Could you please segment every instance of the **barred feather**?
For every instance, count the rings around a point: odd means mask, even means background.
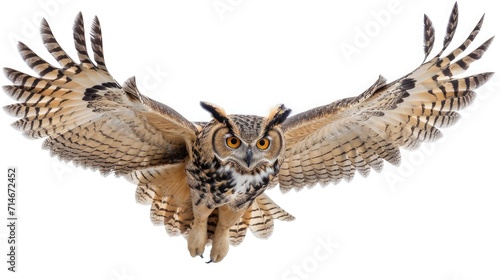
[[[266,195],[263,194],[258,197],[255,200],[242,217],[239,223],[230,228],[230,240],[231,244],[236,245],[240,244],[244,238],[248,227],[257,238],[267,238],[272,234],[274,225],[274,219],[285,221],[291,221],[295,218],[280,207]]]
[[[187,183],[182,164],[175,164],[153,169],[148,169],[135,172],[126,177],[130,181],[138,184],[136,191],[136,201],[142,204],[151,205],[150,217],[153,224],[165,226],[167,233],[172,236],[181,235],[187,236],[191,228],[191,224],[193,220],[193,213],[191,199]],[[262,193],[252,204],[237,223],[229,229],[230,243],[234,245],[240,244],[243,240],[246,234],[248,227],[258,238],[266,238],[270,236],[272,232],[274,219],[289,221],[295,218],[289,214],[280,207],[266,195]],[[216,208],[209,216],[207,229],[208,237],[207,244],[211,243],[218,220],[218,209]]]
[[[43,146],[62,159],[72,161],[77,164],[99,170],[103,173],[127,174],[135,170],[183,161],[187,155],[186,145],[194,140],[198,128],[170,108],[149,98],[143,98],[131,80],[127,82],[124,89],[114,80],[108,72],[104,62],[100,23],[96,17],[91,29],[91,42],[95,63],[91,59],[87,51],[83,19],[81,12],[76,18],[73,28],[74,43],[80,62],[78,63],[71,59],[55,39],[47,22],[43,19],[41,29],[42,39],[49,53],[57,60],[61,68],[52,65],[35,53],[22,42],[17,45],[23,59],[39,77],[32,76],[10,68],[4,68],[5,75],[14,84],[2,87],[5,92],[20,103],[9,105],[3,108],[10,114],[20,119],[12,124],[30,138],[46,138]]]
[[[401,158],[399,148],[417,149],[421,142],[438,140],[443,134],[439,129],[453,125],[459,118],[457,111],[467,107],[475,98],[475,90],[488,81],[493,73],[484,73],[463,77],[456,77],[468,69],[469,65],[483,56],[493,38],[488,40],[467,55],[460,59],[455,59],[473,42],[481,27],[484,16],[479,21],[465,41],[446,56],[441,56],[454,37],[458,21],[458,8],[455,4],[451,13],[441,51],[432,59],[425,61],[432,50],[435,38],[432,23],[428,17],[424,16],[424,63],[409,74],[389,84],[385,84],[385,79],[381,78],[365,92],[357,97],[344,99],[291,117],[283,125],[287,142],[286,158],[281,167],[279,179],[274,180],[274,184],[279,183],[282,190],[287,191],[293,188],[299,189],[319,183],[323,184],[336,183],[343,179],[347,181],[352,179],[356,171],[364,176],[368,175],[371,168],[380,172],[383,160],[393,164],[399,164]]]

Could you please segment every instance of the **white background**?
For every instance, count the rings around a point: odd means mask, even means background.
[[[28,140],[8,125],[15,120],[1,112],[1,173],[5,178],[1,192],[0,260],[7,259],[6,172],[8,166],[18,167],[18,265],[16,274],[8,272],[4,260],[0,266],[1,279],[98,279],[115,280],[136,279],[244,279],[434,279],[445,280],[500,279],[500,185],[498,181],[498,115],[500,83],[497,76],[488,86],[480,89],[475,104],[463,112],[462,121],[452,128],[444,130],[445,137],[437,143],[424,145],[419,151],[404,152],[401,167],[386,165],[382,173],[363,178],[359,175],[351,182],[283,194],[277,188],[268,192],[273,199],[297,218],[294,222],[276,222],[274,234],[267,240],[258,240],[250,233],[241,246],[231,248],[223,263],[207,265],[199,258],[191,259],[184,238],[167,236],[163,228],[152,226],[149,220],[149,208],[135,203],[135,187],[123,179],[107,177],[60,162],[41,149],[41,140]],[[22,40],[47,59],[53,59],[44,49],[37,32],[41,15],[46,17],[59,41],[75,57],[71,29],[76,12],[82,11],[88,27],[94,15],[99,16],[103,30],[105,54],[109,70],[120,83],[134,74],[143,93],[172,107],[191,120],[208,120],[209,116],[198,104],[201,99],[224,107],[227,112],[266,115],[273,105],[283,103],[297,112],[363,92],[381,73],[391,81],[409,72],[422,61],[422,17],[427,12],[436,27],[436,49],[440,49],[444,30],[454,1],[341,1],[257,1],[163,1],[162,6],[152,1],[117,2],[113,5],[99,1],[74,2],[66,0],[39,0],[2,2],[0,32],[1,64],[31,73],[16,52],[14,40]],[[460,19],[454,47],[463,41],[483,13],[487,13],[483,30],[474,46],[494,35],[500,23],[500,12],[493,0],[460,1]],[[497,71],[500,51],[495,41],[488,53],[468,73]],[[0,99],[1,106],[14,102],[2,93]],[[214,3],[231,8],[223,13],[214,7]],[[356,53],[347,56],[342,47],[350,46]],[[334,243],[327,251],[323,246],[324,242]],[[1,84],[10,83],[2,77]]]

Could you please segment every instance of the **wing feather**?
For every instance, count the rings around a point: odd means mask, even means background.
[[[78,56],[79,64],[70,58],[56,40],[47,22],[43,19],[41,29],[42,39],[48,51],[57,61],[62,68],[55,67],[35,53],[23,43],[19,43],[18,48],[22,58],[39,77],[32,76],[13,69],[5,68],[4,72],[13,85],[4,86],[4,91],[20,103],[4,106],[5,111],[20,119],[12,125],[30,138],[46,138],[43,146],[62,159],[72,161],[83,166],[99,170],[103,173],[114,173],[118,175],[125,175],[137,170],[181,162],[188,156],[188,150],[198,131],[198,126],[190,122],[169,107],[144,96],[137,89],[134,78],[127,80],[122,87],[110,75],[104,62],[101,27],[96,17],[91,29],[91,45],[94,56],[94,62],[90,57],[87,50],[83,18],[81,12],[76,18],[73,28],[73,37]]]
[[[445,56],[441,56],[450,43],[456,31],[458,19],[458,8],[455,4],[451,13],[441,51],[432,59],[425,61],[432,50],[435,38],[432,23],[428,17],[424,16],[424,63],[409,74],[389,84],[381,77],[367,90],[359,96],[344,99],[292,116],[282,124],[287,143],[286,158],[282,165],[278,178],[272,183],[279,183],[282,190],[299,189],[319,183],[324,184],[352,179],[356,171],[364,176],[368,175],[371,168],[380,171],[384,160],[397,165],[401,159],[399,148],[416,149],[423,141],[434,141],[442,136],[440,128],[451,126],[461,117],[456,111],[463,109],[473,101],[475,94],[474,90],[486,83],[493,73],[482,73],[465,77],[458,77],[475,61],[480,59],[494,38],[489,39],[467,55],[457,59],[460,54],[465,51],[478,34],[483,23],[484,15],[463,43]]]

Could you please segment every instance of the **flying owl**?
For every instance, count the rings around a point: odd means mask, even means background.
[[[201,107],[211,113],[213,118],[207,122],[191,122],[171,108],[140,93],[133,77],[120,84],[109,74],[104,59],[101,26],[95,17],[89,37],[94,59],[89,56],[82,14],[77,15],[73,28],[73,36],[79,62],[71,58],[58,43],[45,19],[41,24],[41,34],[44,45],[60,66],[51,65],[21,42],[17,45],[22,58],[37,75],[33,76],[10,68],[3,69],[13,85],[4,86],[4,91],[19,103],[3,107],[7,112],[18,119],[12,124],[29,138],[46,138],[42,146],[61,159],[108,174],[123,176],[136,185],[136,198],[139,203],[151,205],[151,219],[154,224],[164,226],[169,235],[184,235],[187,239],[189,254],[201,257],[207,245],[211,245],[210,262],[219,262],[227,255],[230,244],[236,245],[242,242],[249,228],[257,237],[265,238],[272,234],[274,219],[288,221],[295,218],[269,198],[264,191],[277,185],[284,191],[320,184],[337,183],[343,179],[349,181],[357,172],[366,177],[372,170],[381,171],[384,160],[392,164],[400,163],[400,148],[415,149],[423,142],[437,140],[441,135],[439,128],[451,126],[460,118],[457,112],[473,102],[476,89],[488,81],[493,72],[458,77],[475,61],[481,58],[491,42],[491,38],[467,55],[458,58],[476,37],[483,22],[482,17],[462,45],[443,56],[457,28],[458,9],[455,3],[448,23],[442,49],[434,58],[427,60],[434,44],[434,28],[429,18],[424,15],[424,62],[413,71],[390,83],[380,76],[371,87],[356,97],[347,98],[294,115],[283,105],[275,106],[267,116],[228,114],[221,108],[208,102],[201,102]]]

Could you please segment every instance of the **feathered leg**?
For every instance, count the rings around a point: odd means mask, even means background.
[[[223,205],[218,208],[219,212],[219,217],[213,239],[211,252],[210,257],[210,262],[218,262],[222,260],[227,254],[229,249],[229,229],[233,226],[238,222],[239,222],[244,213],[246,212],[247,208],[240,209],[235,211],[227,205]]]
[[[192,226],[188,236],[188,249],[192,257],[202,256],[207,242],[207,224],[208,218],[212,210],[207,207],[203,204],[199,205],[193,205],[193,214],[194,218]]]

